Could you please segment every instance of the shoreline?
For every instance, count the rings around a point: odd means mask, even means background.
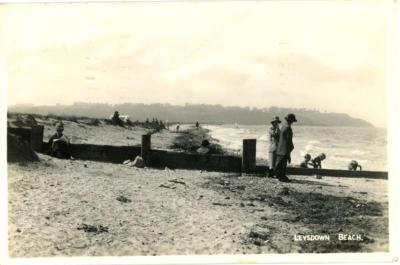
[[[38,153],[39,162],[8,163],[9,249],[11,257],[66,256],[199,255],[234,254],[307,253],[373,252],[388,251],[388,206],[387,181],[375,179],[357,179],[334,177],[316,179],[312,176],[288,176],[293,182],[283,183],[277,180],[256,176],[195,170],[145,168],[141,169],[120,164],[82,160],[62,160]],[[89,125],[68,121],[64,122],[75,141],[100,143],[110,139],[117,143],[140,142],[141,135],[148,131],[139,127],[122,128],[105,124]],[[207,139],[217,151],[226,152],[204,127],[197,129],[192,125],[185,125],[180,133],[164,130],[153,134],[153,147],[171,150],[172,145],[182,151],[195,152],[202,140]],[[47,137],[52,131],[51,120],[39,120],[44,123]],[[328,240],[314,240],[317,234]],[[342,234],[346,240],[339,240],[338,234]]]
[[[326,154],[326,158],[322,163],[322,168],[326,169],[343,170],[347,170],[350,163],[355,160],[361,165],[363,170],[370,171],[388,171],[387,158],[387,138],[377,129],[356,131],[350,128],[344,129],[328,127],[311,128],[308,126],[301,127],[296,124],[293,128],[294,132],[294,136],[293,140],[295,147],[292,153],[292,163],[287,166],[292,167],[299,167],[304,160],[304,154],[310,154],[313,158],[322,153]],[[269,144],[268,135],[268,125],[260,126],[235,126],[231,124],[226,126],[207,126],[211,131],[211,135],[218,139],[229,148],[234,148],[233,153],[240,155],[242,147],[241,139],[257,139],[257,164],[267,165]],[[370,136],[374,144],[368,145],[366,142]]]
[[[191,153],[195,153],[201,145],[202,140],[207,140],[211,143],[210,150],[210,154],[218,154],[231,155],[240,157],[242,154],[236,150],[221,145],[220,141],[211,135],[211,130],[202,126],[196,130],[194,124],[183,124],[180,132],[165,129],[161,129],[154,124],[150,123],[136,122],[130,123],[122,127],[110,124],[110,120],[101,119],[101,120],[84,117],[68,117],[49,115],[50,116],[23,114],[18,114],[8,113],[8,124],[16,127],[25,126],[36,124],[44,126],[44,142],[46,142],[54,132],[54,125],[61,119],[65,125],[65,133],[73,144],[86,144],[105,145],[128,146],[137,146],[141,144],[141,136],[144,134],[152,134],[152,148],[157,149]],[[268,161],[264,156],[258,155],[256,158],[257,165],[268,166]],[[298,164],[294,163],[287,166],[297,168]],[[347,167],[338,169],[347,170]],[[330,167],[326,169],[332,169],[336,167]]]

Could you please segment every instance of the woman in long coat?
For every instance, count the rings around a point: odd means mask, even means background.
[[[278,116],[276,116],[271,122],[271,126],[268,132],[269,134],[269,139],[270,143],[269,150],[269,161],[268,159],[269,168],[268,177],[272,178],[273,176],[274,178],[274,169],[276,161],[276,152],[280,134],[279,123],[281,123]]]

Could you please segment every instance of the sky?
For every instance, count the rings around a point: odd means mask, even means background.
[[[79,102],[126,103],[167,103],[174,104],[197,103],[233,106],[268,107],[272,106],[317,109],[322,111],[347,113],[351,116],[364,119],[379,127],[387,127],[387,90],[390,80],[395,1],[257,1],[253,2],[231,1],[175,2],[19,4],[0,5],[0,31],[3,48],[6,53],[8,105],[22,104],[49,105]]]

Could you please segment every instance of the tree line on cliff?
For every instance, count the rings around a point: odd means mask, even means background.
[[[8,108],[8,112],[27,113],[46,115],[50,114],[59,115],[68,115],[85,116],[95,118],[108,118],[116,109],[121,114],[129,115],[131,121],[139,120],[140,121],[150,118],[157,118],[161,120],[172,122],[191,123],[196,122],[214,124],[236,124],[256,125],[269,124],[273,117],[278,116],[282,119],[288,113],[295,113],[300,125],[319,126],[342,126],[371,127],[372,124],[364,120],[352,117],[347,114],[322,112],[303,108],[285,108],[272,106],[268,108],[256,108],[232,106],[213,105],[203,104],[186,104],[182,106],[167,104],[151,104],[133,103],[115,104],[115,105],[103,103],[86,103],[78,102],[71,105],[36,106],[31,104],[15,105]]]

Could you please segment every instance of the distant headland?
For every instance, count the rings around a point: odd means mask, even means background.
[[[96,118],[102,118],[109,117],[116,109],[122,114],[129,115],[131,121],[155,118],[172,122],[191,123],[197,121],[201,123],[218,124],[235,124],[258,125],[269,124],[269,122],[274,116],[278,116],[282,118],[288,113],[295,113],[298,120],[298,125],[321,126],[374,127],[371,123],[361,119],[355,118],[343,113],[337,113],[321,112],[317,110],[312,110],[304,108],[283,108],[279,107],[257,108],[201,104],[186,104],[182,106],[159,103],[152,104],[132,103],[115,104],[115,105],[103,103],[88,103],[80,102],[70,105],[58,105],[44,106],[29,104],[22,104],[10,106],[8,112],[26,113],[48,115],[48,114],[63,115],[85,116]]]

